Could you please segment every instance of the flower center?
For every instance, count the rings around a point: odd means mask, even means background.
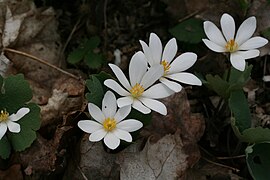
[[[165,75],[169,72],[170,66],[170,64],[165,60],[164,59],[161,63],[162,66],[163,64],[164,70],[164,75]]]
[[[106,118],[104,122],[103,121],[103,126],[105,130],[109,132],[110,131],[114,130],[116,128],[116,124],[117,124],[114,118]]]
[[[140,96],[141,96],[144,91],[144,89],[140,84],[136,83],[132,88],[130,91],[131,95],[135,98],[139,97]]]
[[[235,52],[238,48],[238,44],[234,41],[236,40],[232,39],[228,41],[225,47],[226,48],[228,52]]]
[[[9,114],[6,110],[1,110],[0,113],[0,122],[3,122],[8,120]]]

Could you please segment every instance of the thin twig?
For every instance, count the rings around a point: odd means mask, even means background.
[[[216,157],[217,159],[222,160],[235,159],[243,158],[247,156],[245,155],[238,155],[238,156],[224,157]]]
[[[196,11],[195,11],[184,17],[178,20],[179,23],[184,21],[196,15],[200,12],[204,10],[198,10]]]
[[[108,4],[107,0],[105,0],[104,3],[104,10],[103,8],[104,13],[103,11],[104,15],[103,13],[104,19],[104,50],[106,53],[107,45],[107,2]]]
[[[3,51],[10,52],[25,56],[26,57],[27,57],[39,62],[40,63],[50,67],[60,72],[69,76],[78,80],[80,79],[80,78],[60,68],[47,62],[46,61],[36,57],[27,53],[13,49],[9,48],[4,48]]]
[[[206,158],[202,157],[201,158],[208,162],[218,166],[226,168],[232,170],[236,172],[240,172],[240,170],[236,168],[228,166],[223,164],[217,163]]]

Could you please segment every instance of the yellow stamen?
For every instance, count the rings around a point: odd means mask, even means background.
[[[236,40],[232,39],[228,41],[225,47],[228,52],[235,52],[238,48],[238,44],[234,41]]]
[[[132,88],[130,91],[131,95],[135,98],[139,97],[140,96],[141,96],[144,91],[144,89],[140,84],[136,83]]]
[[[114,130],[116,128],[116,124],[117,124],[114,118],[106,118],[104,122],[103,121],[103,126],[105,130],[109,132],[110,131]]]
[[[0,113],[0,122],[4,122],[4,121],[8,120],[9,114],[6,110],[1,110]]]
[[[165,60],[164,59],[161,63],[162,66],[163,64],[164,70],[164,75],[165,75],[169,72],[170,66],[170,64]]]

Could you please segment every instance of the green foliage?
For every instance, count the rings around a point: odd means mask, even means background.
[[[254,180],[268,180],[270,176],[270,153],[270,142],[263,142],[265,143],[260,143],[249,146],[246,149],[246,160],[250,174],[251,174]]]
[[[202,38],[204,38],[205,37],[203,28],[202,24],[204,23],[200,20],[195,18],[191,18],[189,19],[184,21],[180,23],[174,27],[170,29],[169,30],[170,33],[180,41],[193,44],[197,44],[201,42]]]
[[[96,36],[87,39],[76,49],[71,52],[68,57],[67,60],[69,63],[74,65],[82,61],[90,68],[96,69],[100,68],[103,62],[103,58],[101,54],[98,54],[94,52],[94,49],[98,47],[100,43],[100,38]]]
[[[263,32],[262,30],[262,34],[265,38],[270,39],[270,28],[265,29]],[[270,4],[270,0],[268,1]]]
[[[28,107],[30,110],[30,112],[16,122],[20,125],[21,131],[18,133],[13,133],[8,131],[5,135],[0,141],[0,156],[3,158],[8,158],[12,147],[16,151],[21,151],[29,147],[36,138],[36,132],[40,126],[40,109],[36,104],[32,103],[26,104],[31,100],[32,96],[32,92],[28,83],[24,78],[22,74],[19,74],[14,76],[10,76],[5,79],[0,76],[0,84],[2,84],[0,95],[0,110],[7,110],[10,114],[17,113],[18,110],[23,107]]]

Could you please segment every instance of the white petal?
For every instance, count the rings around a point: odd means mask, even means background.
[[[104,142],[107,147],[113,150],[114,149],[116,149],[120,144],[120,139],[115,136],[114,134],[109,132],[104,138]]]
[[[209,39],[202,39],[202,40],[208,48],[215,52],[226,52],[225,45],[223,46],[217,45],[217,44],[213,42],[208,40]]]
[[[23,117],[30,112],[30,109],[28,108],[22,108],[18,110],[16,114],[13,114],[9,116],[9,120],[12,121],[17,121]]]
[[[165,78],[160,78],[160,82],[161,82],[165,85],[170,89],[174,91],[175,92],[180,92],[182,88],[183,87],[179,84],[175,82],[169,80]]]
[[[184,53],[179,56],[171,63],[171,67],[168,74],[171,74],[181,72],[186,70],[192,66],[193,66],[197,59],[197,55],[195,53],[187,52],[188,53]]]
[[[102,111],[101,111],[99,107],[92,103],[88,103],[88,110],[91,116],[97,121],[101,123],[103,122],[106,117],[105,116]]]
[[[129,132],[119,129],[115,129],[112,133],[117,137],[120,139],[121,139],[127,142],[132,142],[132,137]]]
[[[0,123],[0,141],[5,134],[7,130],[7,126],[6,123],[2,123],[4,122]]]
[[[117,93],[122,96],[126,96],[129,95],[129,92],[122,88],[115,80],[111,79],[108,79],[104,81],[104,85],[113,90]]]
[[[169,64],[172,61],[175,56],[177,52],[177,43],[175,38],[172,38],[166,45],[164,49],[163,55],[162,56],[162,60],[166,60]]]
[[[258,57],[260,53],[260,51],[256,49],[252,50],[246,51],[238,51],[234,53],[241,56],[245,59],[248,59]]]
[[[237,32],[235,40],[238,44],[238,46],[241,46],[242,44],[243,43],[249,39],[254,33],[256,28],[256,19],[255,17],[251,17],[247,19],[240,25],[240,26]]]
[[[190,73],[182,72],[183,73],[179,73],[168,75],[167,77],[176,81],[178,81],[186,84],[195,85],[201,86],[202,84],[201,80],[194,75]]]
[[[140,83],[142,78],[146,72],[147,70],[147,62],[144,54],[140,51],[136,53],[132,56],[129,66],[129,73],[130,81],[132,88],[136,83]]]
[[[154,63],[151,51],[147,44],[143,41],[139,40],[141,41],[139,41],[142,47],[144,53],[148,62],[150,65],[151,66],[155,65],[154,64]]]
[[[149,43],[149,47],[151,51],[154,63],[154,65],[156,64],[160,64],[162,51],[162,44],[159,38],[155,33],[151,33],[150,36]]]
[[[117,103],[118,107],[121,107],[119,108],[130,105],[133,103],[133,98],[130,96],[125,96],[127,97],[122,97],[118,99],[117,98]]]
[[[230,57],[230,61],[233,67],[236,69],[240,71],[244,71],[245,69],[245,61],[244,57],[241,56],[235,53],[232,53]]]
[[[162,103],[158,101],[153,99],[145,98],[141,97],[140,100],[143,104],[154,111],[155,111],[163,115],[167,115],[167,110],[166,106]]]
[[[143,93],[142,96],[143,97],[151,98],[156,99],[164,98],[169,96],[175,93],[175,92],[170,89],[165,85],[161,83],[157,83],[159,84],[156,84],[152,86]]]
[[[235,31],[235,22],[233,18],[233,17],[226,13],[222,15],[220,22],[223,34],[224,34],[226,40],[228,41],[232,39],[234,39]]]
[[[120,129],[130,132],[132,132],[136,131],[141,128],[143,127],[143,123],[137,120],[133,119],[130,119],[122,121],[121,122],[117,124],[117,128]]]
[[[268,43],[268,40],[264,38],[260,37],[254,37],[250,39],[249,39],[245,42],[239,47],[239,50],[247,50],[259,48],[263,46]]]
[[[110,67],[119,81],[127,90],[131,89],[130,83],[128,81],[126,77],[122,71],[119,67],[113,64],[109,64]]]
[[[80,120],[78,123],[78,127],[83,131],[87,133],[92,133],[98,130],[103,129],[103,126],[100,124],[94,121],[88,120]]]
[[[209,40],[216,44],[217,44],[217,45],[222,47],[226,45],[226,42],[221,32],[214,23],[213,23],[209,21],[205,21],[204,24],[204,29],[205,33]]]
[[[164,69],[162,65],[158,64],[159,65],[155,65],[150,68],[149,69],[145,74],[142,79],[140,84],[142,85],[144,89],[146,89],[153,84],[161,77],[162,77],[163,73],[164,73]]]
[[[132,107],[137,110],[144,114],[149,114],[151,111],[148,107],[144,106],[139,100],[135,99],[133,102]]]
[[[115,114],[117,109],[116,97],[115,96],[111,91],[107,91],[104,96],[103,100],[102,101],[102,111],[107,119],[109,117],[114,117]]]
[[[20,128],[20,124],[17,123],[12,121],[7,121],[6,123],[8,128],[10,132],[17,133],[19,133],[21,129]]]
[[[107,132],[102,128],[103,129],[100,129],[92,133],[89,137],[89,141],[94,142],[100,141],[101,140],[106,136]]]
[[[117,122],[123,121],[122,120],[127,117],[131,110],[131,106],[129,105],[127,106],[125,106],[119,109],[115,115],[114,118]]]

